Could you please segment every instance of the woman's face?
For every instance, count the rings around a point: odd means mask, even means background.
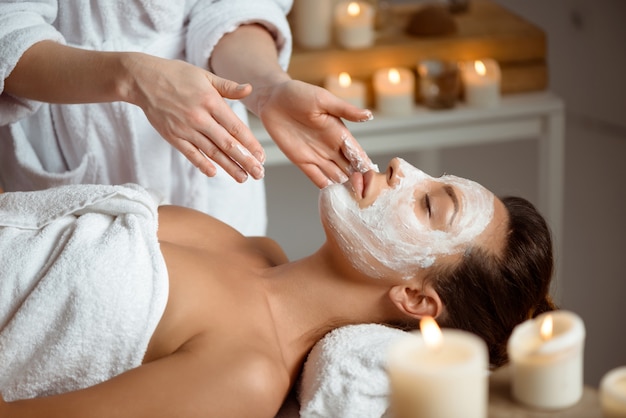
[[[352,174],[348,182],[329,186],[322,190],[320,197],[320,213],[329,238],[335,241],[357,269],[371,277],[380,277],[395,273],[406,279],[413,277],[417,270],[432,266],[440,256],[462,253],[472,244],[478,244],[477,237],[498,230],[496,226],[504,223],[505,210],[492,193],[477,183],[454,176],[431,177],[401,159],[395,158],[384,173],[369,172]]]

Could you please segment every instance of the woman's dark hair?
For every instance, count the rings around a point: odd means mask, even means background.
[[[518,197],[507,197],[502,200],[508,212],[507,235],[503,251],[497,254],[481,248],[473,247],[467,251],[462,260],[453,266],[434,268],[428,278],[439,295],[445,308],[444,314],[438,320],[441,326],[466,330],[483,338],[488,345],[491,367],[499,367],[508,361],[506,346],[509,337],[514,327],[525,320],[547,311],[556,309],[549,295],[550,282],[553,274],[553,251],[550,231],[543,217],[529,201]]]

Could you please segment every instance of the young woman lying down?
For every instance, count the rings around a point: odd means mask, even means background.
[[[499,199],[477,183],[453,176],[431,177],[400,159],[393,159],[385,172],[353,173],[348,182],[327,187],[320,192],[319,210],[327,240],[316,253],[291,263],[277,243],[268,238],[245,237],[212,217],[182,207],[158,206],[152,195],[136,186],[66,186],[39,192],[0,194],[0,326],[0,418],[41,417],[274,417],[292,388],[313,345],[332,329],[350,324],[377,323],[412,330],[424,315],[435,317],[441,326],[467,329],[486,340],[493,367],[507,362],[505,344],[515,324],[551,308],[548,292],[552,271],[551,237],[545,221],[530,203],[520,198]]]

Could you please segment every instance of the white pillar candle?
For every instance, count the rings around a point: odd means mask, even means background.
[[[583,391],[583,357],[585,329],[582,319],[572,312],[560,310],[542,314],[536,318],[527,320],[515,328],[509,340],[507,348],[511,363],[512,393],[515,399],[526,405],[542,409],[558,409],[572,406],[581,399]]]
[[[336,76],[327,76],[324,83],[325,88],[336,96],[360,108],[365,108],[366,102],[366,85],[361,81],[352,79],[348,73],[343,72]]]
[[[375,12],[373,8],[370,4],[360,1],[353,1],[349,2],[341,2],[336,5],[335,12],[335,31],[338,44],[347,49],[357,49],[366,48],[372,45],[375,39],[374,24]]]
[[[602,379],[600,383],[600,402],[602,411],[605,418],[626,418],[626,365],[609,371]]]
[[[406,68],[388,68],[377,70],[374,75],[373,82],[377,110],[382,114],[393,115],[408,115],[413,111],[414,105],[415,75]]]
[[[327,47],[332,43],[333,8],[334,0],[294,0],[292,16],[293,22],[293,34],[295,42],[303,48],[312,49],[319,49]]]
[[[487,418],[488,391],[488,358],[487,347],[483,340],[473,334],[459,330],[446,329],[441,332],[433,318],[422,320],[420,334],[414,332],[393,344],[390,350],[387,364],[390,383],[390,410],[394,418],[434,418],[448,417]]]
[[[493,107],[498,105],[500,101],[501,72],[498,63],[491,59],[487,59],[461,63],[461,76],[464,89],[465,101],[469,106],[484,107]]]

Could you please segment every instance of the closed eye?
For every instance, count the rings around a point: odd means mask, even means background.
[[[424,200],[424,204],[428,214],[428,216],[430,219],[432,214],[431,209],[431,204],[430,199],[428,194],[425,194]]]

